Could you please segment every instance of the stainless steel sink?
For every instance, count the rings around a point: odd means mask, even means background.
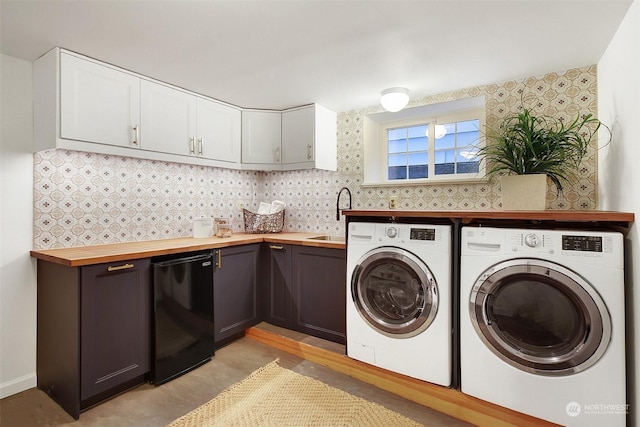
[[[336,242],[345,242],[345,240],[344,236],[340,236],[322,235],[318,235],[320,236],[316,236],[308,238],[308,240],[333,241]]]

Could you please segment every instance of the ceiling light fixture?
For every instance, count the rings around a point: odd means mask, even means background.
[[[380,103],[384,109],[390,112],[397,112],[403,109],[407,104],[409,100],[409,93],[408,89],[400,87],[393,87],[395,88],[384,89],[381,93]]]

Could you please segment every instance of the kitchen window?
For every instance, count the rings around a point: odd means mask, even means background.
[[[466,108],[455,110],[457,101],[410,109],[418,111],[406,113],[396,120],[380,120],[380,118],[392,118],[388,115],[369,116],[365,123],[365,185],[407,185],[434,182],[458,182],[484,179],[484,168],[477,151],[483,143],[482,131],[485,124],[484,98],[481,98],[481,108]],[[446,104],[447,109],[441,106]]]
[[[420,121],[416,124],[388,127],[383,127],[386,135],[387,157],[387,177],[388,181],[424,179],[430,180],[445,179],[449,180],[460,179],[465,179],[477,177],[480,171],[480,160],[478,154],[481,132],[481,121],[476,113],[461,114],[458,119],[451,118],[444,122],[435,118]]]

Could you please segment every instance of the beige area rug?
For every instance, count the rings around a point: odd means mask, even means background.
[[[215,398],[188,414],[172,422],[168,427],[203,427],[207,426],[242,427],[264,426],[283,427],[331,426],[394,427],[418,427],[423,425],[381,406],[327,385],[319,381],[280,367],[276,360],[250,374],[247,378],[225,390]]]

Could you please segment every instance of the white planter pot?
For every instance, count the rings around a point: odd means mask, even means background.
[[[502,210],[546,210],[547,176],[544,174],[531,174],[529,175],[509,175],[501,177],[501,188]]]

